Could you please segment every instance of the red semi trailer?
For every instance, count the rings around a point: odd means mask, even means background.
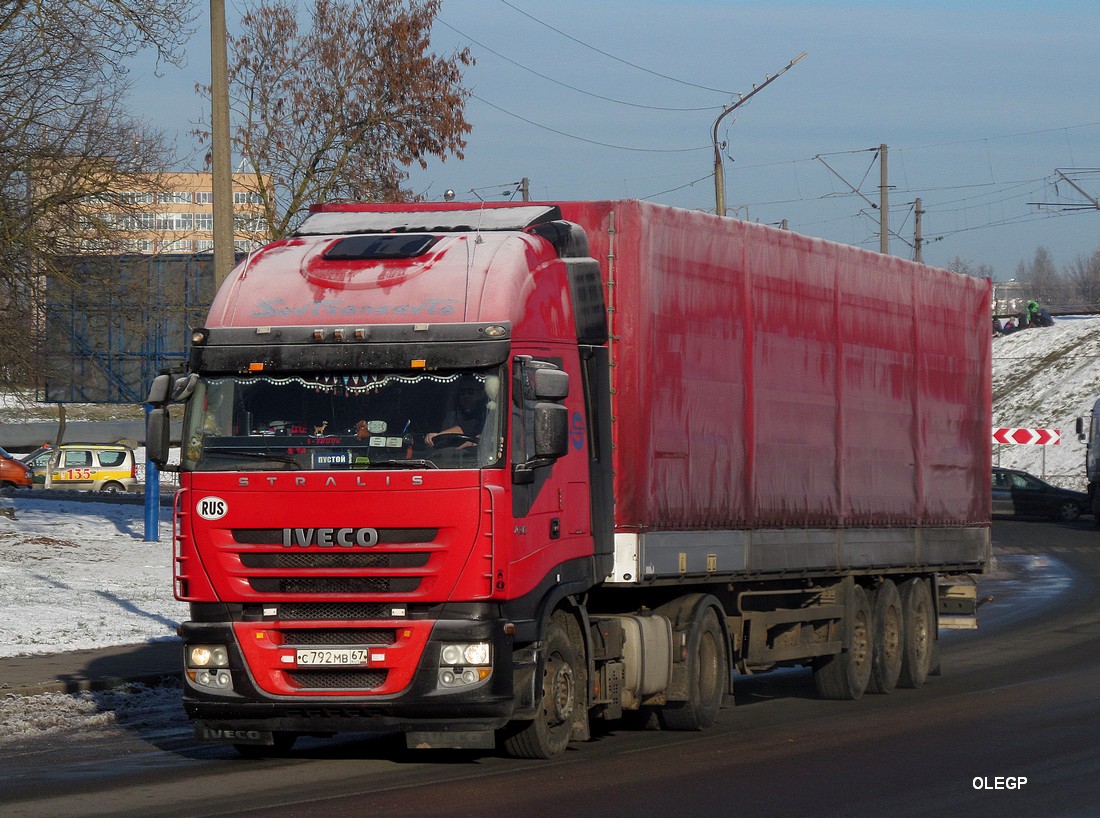
[[[318,205],[294,236],[254,252],[226,281],[193,339],[188,373],[159,376],[150,392],[150,456],[168,469],[168,404],[186,402],[174,529],[176,598],[190,603],[190,620],[181,626],[185,655],[184,705],[202,739],[233,742],[244,753],[288,747],[298,735],[382,729],[404,731],[411,747],[502,748],[524,757],[552,757],[588,735],[590,722],[650,710],[666,729],[697,730],[712,724],[735,676],[790,666],[809,666],[822,697],[845,698],[921,685],[937,667],[938,628],[977,626],[974,575],[986,570],[990,554],[990,287],[988,282],[771,228],[637,201],[536,204]]]

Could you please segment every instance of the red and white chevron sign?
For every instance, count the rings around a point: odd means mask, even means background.
[[[1041,445],[1056,445],[1060,444],[1061,431],[1057,429],[1004,428],[994,428],[993,433],[993,444]]]

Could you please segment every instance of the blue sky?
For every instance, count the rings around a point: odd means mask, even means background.
[[[714,209],[712,126],[726,106],[806,51],[805,58],[721,122],[727,210],[754,221],[787,224],[800,232],[878,250],[877,210],[879,175],[874,148],[888,145],[891,253],[912,258],[914,199],[923,199],[924,261],[944,266],[957,256],[975,265],[988,263],[1002,280],[1044,245],[1060,267],[1100,247],[1100,209],[1066,210],[1089,201],[1055,173],[1059,168],[1094,198],[1100,198],[1100,62],[1095,59],[1100,6],[1091,0],[1031,2],[889,2],[641,0],[446,0],[433,40],[441,54],[469,44],[479,63],[468,71],[470,134],[464,162],[451,159],[411,171],[411,188],[434,200],[451,188],[460,200],[501,200],[525,176],[536,199],[645,198],[686,208]],[[187,68],[156,77],[138,67],[133,109],[177,138],[182,168],[195,163],[188,131],[203,112],[193,84],[208,80],[208,35],[204,24],[193,41]],[[231,29],[242,7],[229,0],[226,9]]]

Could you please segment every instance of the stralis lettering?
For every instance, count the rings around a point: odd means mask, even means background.
[[[376,529],[370,528],[296,528],[283,530],[283,546],[288,548],[296,546],[307,547],[314,545],[318,547],[372,547],[378,543],[378,533]]]

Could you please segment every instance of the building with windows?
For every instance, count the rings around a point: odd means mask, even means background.
[[[154,255],[208,253],[213,251],[213,208],[212,173],[180,172],[149,178],[149,186],[141,190],[115,191],[88,199],[89,211],[82,219],[87,230],[94,231],[94,220],[100,220],[119,234],[121,245],[114,248],[123,252]],[[260,195],[249,188],[255,186],[255,177],[250,174],[233,174],[235,251],[246,252],[259,246],[269,239]]]

